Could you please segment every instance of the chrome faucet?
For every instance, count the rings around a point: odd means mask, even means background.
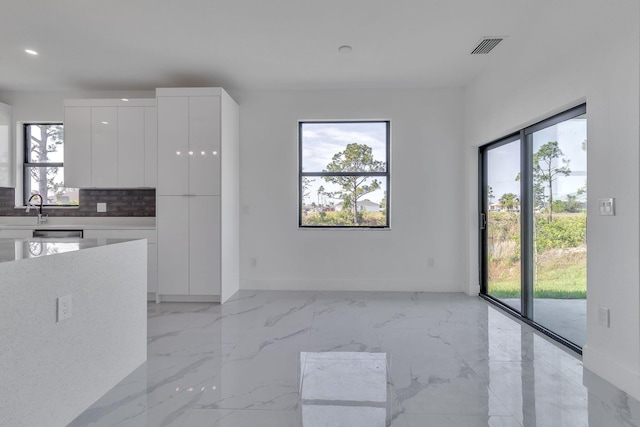
[[[28,200],[28,202],[26,208],[26,213],[29,213],[31,207],[38,207],[38,224],[46,223],[47,219],[47,217],[43,215],[43,199],[41,195],[37,193],[31,196]],[[39,206],[33,205],[32,201],[35,197],[39,199]]]

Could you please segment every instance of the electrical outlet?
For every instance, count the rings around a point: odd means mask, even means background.
[[[598,323],[602,326],[609,328],[610,326],[610,311],[607,307],[598,306]]]
[[[107,204],[105,203],[97,203],[97,212],[107,212]]]
[[[71,295],[67,295],[62,297],[58,297],[57,302],[57,321],[59,322],[63,320],[71,317],[72,313],[72,299]]]
[[[604,216],[614,216],[615,214],[615,199],[613,198],[608,198],[606,199],[598,199],[598,201],[599,215]]]

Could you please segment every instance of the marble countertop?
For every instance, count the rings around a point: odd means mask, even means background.
[[[106,230],[141,229],[156,230],[156,225],[155,217],[107,217],[103,218],[97,217],[49,217],[46,223],[42,224],[37,224],[37,219],[34,215],[33,217],[0,217],[0,230],[5,229],[101,229]]]
[[[76,251],[131,241],[136,239],[86,239],[78,238],[42,239],[36,238],[26,239],[0,238],[0,263],[41,257]]]
[[[87,230],[91,229],[106,230],[114,230],[133,229],[137,230],[142,229],[155,230],[156,226],[146,225],[125,225],[103,224],[83,224],[79,223],[71,224],[51,224],[46,223],[42,224],[8,224],[10,225],[0,224],[0,230],[5,229],[48,229],[52,230],[61,229],[67,230],[68,229],[80,229]]]

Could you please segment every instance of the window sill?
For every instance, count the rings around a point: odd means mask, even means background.
[[[79,208],[79,205],[61,205],[63,206],[55,205],[45,205],[41,208],[44,210],[74,210]],[[14,209],[19,210],[26,210],[27,206],[15,206]],[[39,207],[37,206],[30,206],[31,209],[39,209]]]
[[[303,227],[299,226],[298,229],[301,230],[335,230],[356,231],[390,231],[392,227],[327,227]]]

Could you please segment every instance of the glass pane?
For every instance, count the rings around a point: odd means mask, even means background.
[[[379,177],[329,176],[327,177],[303,177],[302,224],[312,226],[382,227],[387,225],[386,210],[386,177]]]
[[[580,346],[585,345],[586,333],[586,219],[587,138],[586,117],[583,115],[533,133],[533,175],[534,221],[533,282],[534,304],[533,320]]]
[[[521,309],[521,250],[520,243],[521,239],[520,206],[520,138],[487,151],[487,244],[486,250],[487,256],[487,293],[520,312]]]
[[[64,171],[64,167],[25,167],[25,171],[28,177],[26,184],[28,187],[26,193],[27,197],[34,194],[41,194],[45,205],[79,205],[79,190],[72,188],[65,188],[63,184]]]
[[[304,172],[386,172],[387,122],[358,122],[356,123],[302,123],[301,130],[302,168]]]
[[[27,146],[26,151],[27,163],[62,163],[64,158],[63,141],[63,124],[30,124],[25,126],[25,138]]]

